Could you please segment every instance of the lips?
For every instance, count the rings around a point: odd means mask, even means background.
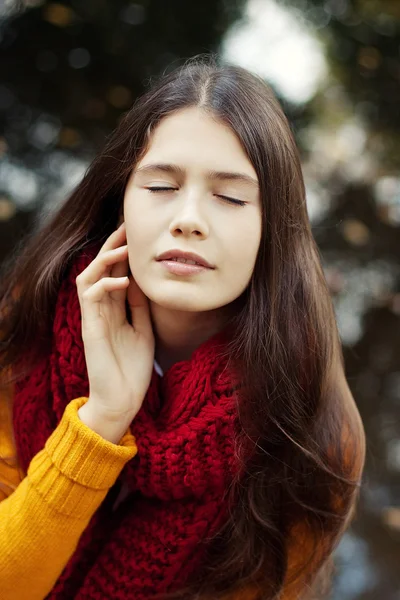
[[[157,261],[168,260],[174,260],[182,258],[188,260],[195,261],[196,264],[207,268],[213,269],[216,268],[212,265],[205,259],[199,255],[191,252],[185,252],[181,250],[177,249],[173,249],[160,254],[156,259]]]

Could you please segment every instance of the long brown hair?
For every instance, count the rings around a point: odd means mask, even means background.
[[[56,296],[63,276],[71,261],[90,243],[104,240],[115,229],[129,175],[149,143],[149,134],[162,118],[180,109],[196,105],[233,129],[259,178],[262,209],[262,237],[252,278],[241,298],[233,321],[235,333],[228,353],[241,375],[242,388],[237,406],[240,425],[237,440],[238,454],[243,466],[229,491],[231,507],[230,518],[215,538],[207,540],[207,559],[203,570],[186,589],[164,597],[175,598],[224,598],[240,589],[253,590],[253,599],[278,600],[283,589],[301,590],[302,598],[331,564],[331,555],[354,513],[365,457],[364,431],[345,377],[343,355],[334,312],[322,267],[322,261],[311,230],[306,207],[305,189],[298,151],[287,118],[269,86],[261,78],[237,66],[220,64],[214,55],[198,55],[154,82],[127,112],[64,205],[22,243],[15,259],[4,266],[0,294],[3,317],[0,322],[2,337],[0,352],[2,373],[11,372],[14,382],[49,352]],[[22,369],[15,369],[22,355],[26,358]]]

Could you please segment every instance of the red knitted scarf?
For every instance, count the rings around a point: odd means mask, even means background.
[[[226,493],[237,468],[235,457],[234,441],[237,422],[234,397],[233,375],[228,368],[226,360],[218,351],[228,339],[225,329],[199,346],[188,360],[175,363],[162,377],[153,369],[151,382],[141,409],[131,424],[131,430],[137,441],[138,453],[125,467],[85,530],[74,553],[47,598],[71,600],[106,599],[148,599],[156,593],[179,589],[194,575],[200,575],[207,539],[218,531],[227,518],[229,509]],[[99,248],[85,250],[64,276],[57,299],[53,329],[51,355],[15,386],[13,420],[17,449],[22,468],[26,471],[33,456],[43,448],[47,439],[58,424],[69,401],[77,397],[88,395],[89,390],[81,331],[81,320],[75,278],[93,259]],[[123,483],[133,492],[113,512],[112,508]]]

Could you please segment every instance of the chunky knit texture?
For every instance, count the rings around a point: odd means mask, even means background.
[[[81,537],[78,546],[46,599],[149,599],[153,594],[181,588],[193,574],[200,574],[207,540],[215,534],[227,518],[229,508],[227,497],[228,488],[237,469],[234,441],[237,423],[235,405],[234,376],[221,352],[228,338],[228,331],[224,330],[199,346],[189,360],[175,363],[162,377],[153,369],[151,382],[142,407],[130,427],[138,448],[138,454],[126,463],[117,480],[93,516]],[[15,441],[22,468],[26,471],[32,458],[40,451],[62,418],[65,408],[73,398],[88,396],[89,389],[81,331],[80,311],[75,279],[94,257],[100,248],[86,249],[64,276],[57,300],[54,320],[51,356],[34,369],[27,377],[16,384],[13,411]],[[113,512],[112,507],[123,483],[132,492]]]

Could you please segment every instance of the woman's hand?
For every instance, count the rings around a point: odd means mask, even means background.
[[[153,367],[155,345],[148,300],[131,275],[128,279],[128,249],[126,243],[126,231],[124,222],[106,241],[93,261],[76,277],[76,282],[82,317],[82,333],[89,383],[89,398],[87,403],[79,409],[79,416],[85,415],[89,425],[101,423],[116,423],[115,434],[110,437],[116,438],[123,433],[140,409],[149,386]],[[126,297],[130,306],[132,326],[126,318]]]

